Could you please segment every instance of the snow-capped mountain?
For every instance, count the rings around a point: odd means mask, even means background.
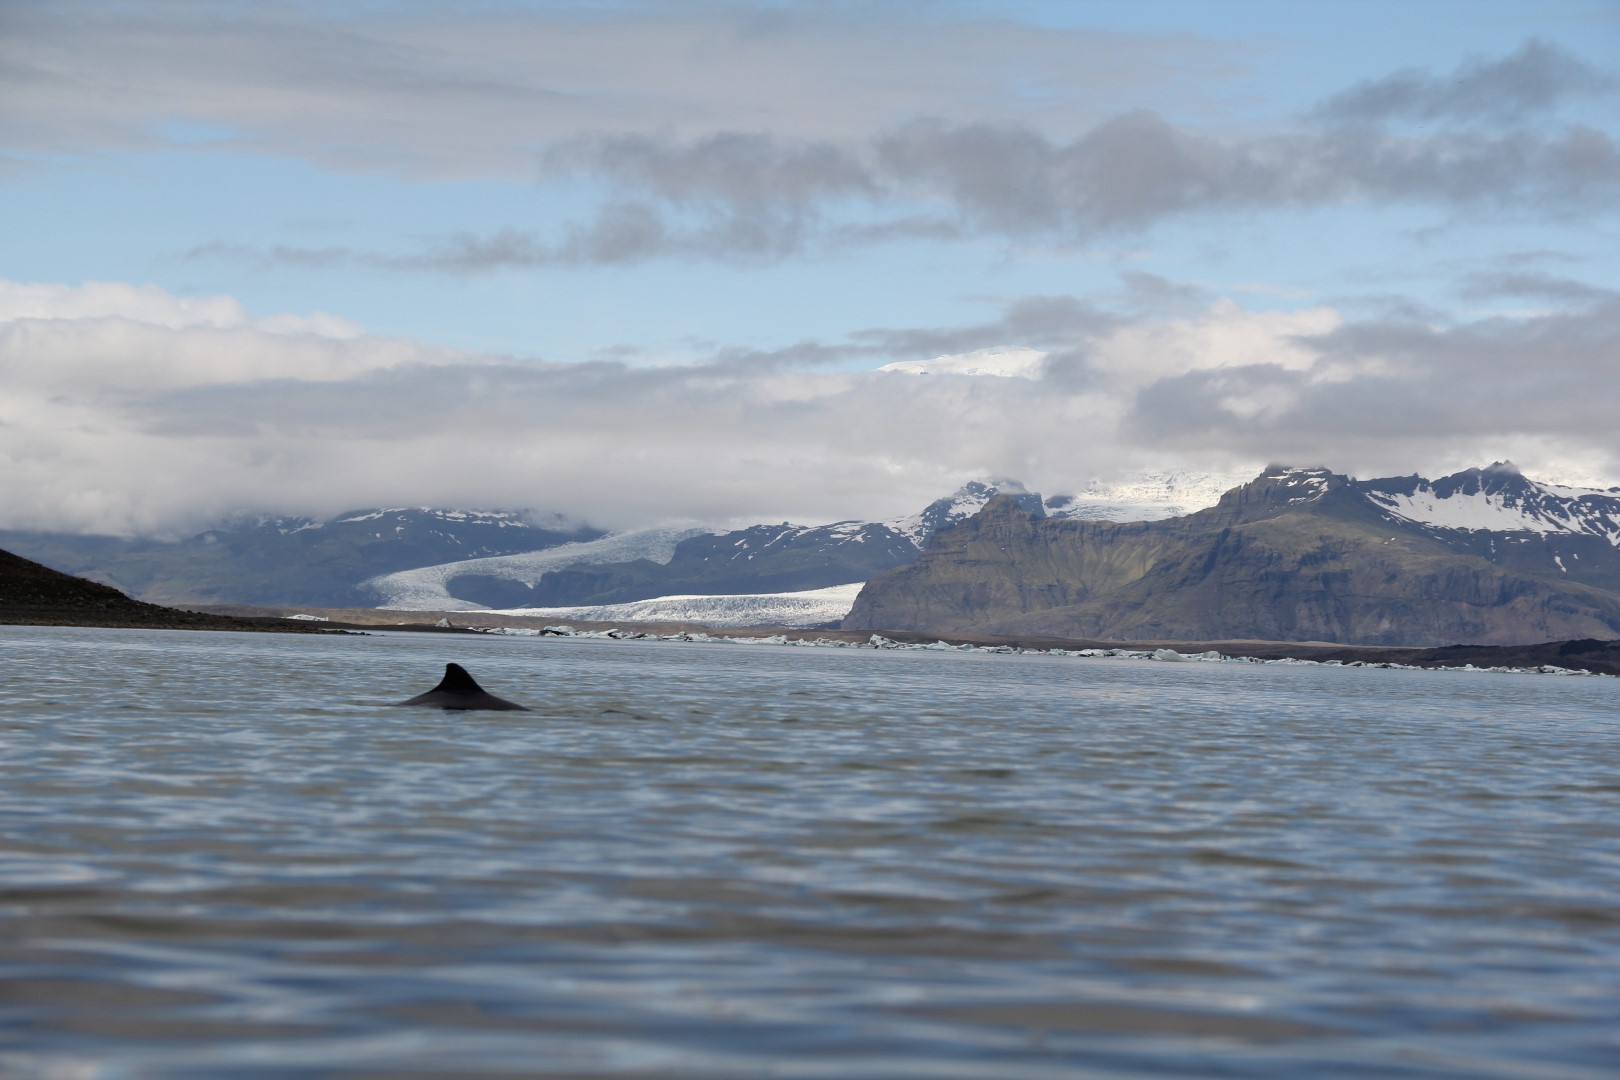
[[[996,494],[1006,494],[1015,498],[1020,506],[1034,513],[1043,513],[1040,495],[1028,492],[1018,480],[987,478],[966,483],[952,495],[935,501],[918,513],[890,520],[883,525],[908,540],[920,551],[933,533],[974,515]]]
[[[1428,481],[1415,477],[1358,480],[1326,470],[1273,467],[1197,514],[1127,523],[1041,518],[1006,500],[994,500],[977,516],[937,535],[914,563],[869,580],[844,624],[845,629],[1028,634],[1119,640],[1318,640],[1365,644],[1440,645],[1455,643],[1514,644],[1620,635],[1620,490],[1572,489],[1532,482],[1507,463]]]
[[[1367,498],[1394,518],[1441,530],[1559,533],[1600,537],[1620,548],[1620,488],[1590,489],[1539,483],[1527,478],[1510,462],[1498,462],[1482,469],[1467,470],[1431,483],[1416,476],[1375,480],[1360,485]]]
[[[1318,503],[1395,536],[1415,529],[1455,553],[1481,557],[1502,568],[1606,589],[1605,553],[1620,547],[1620,491],[1574,488],[1530,481],[1507,463],[1429,481],[1414,476],[1361,481],[1320,469],[1271,468],[1249,483],[1223,473],[1159,472],[1086,485],[1045,500],[1013,479],[976,479],[913,514],[876,522],[849,520],[823,525],[763,524],[731,529],[651,528],[606,535],[556,517],[541,519],[514,511],[397,507],[353,511],[324,520],[302,517],[244,517],[178,542],[20,533],[0,533],[0,545],[47,565],[109,584],[144,600],[175,604],[296,604],[314,607],[375,606],[421,610],[598,607],[683,597],[668,610],[695,610],[704,604],[689,597],[774,596],[858,585],[888,570],[913,563],[941,536],[974,517],[999,493],[1029,516],[1084,522],[1157,522],[1204,513],[1237,522]],[[741,600],[716,601],[736,618]]]
[[[414,524],[434,523],[461,528],[486,528],[531,530],[537,527],[535,521],[523,513],[511,511],[489,511],[446,509],[427,507],[397,507],[354,512],[333,519],[333,525],[376,523],[381,527],[391,527],[397,532]],[[557,524],[563,523],[559,516]]]
[[[1274,511],[1307,504],[1331,503],[1344,513],[1358,512],[1393,525],[1414,527],[1455,549],[1479,549],[1484,552],[1539,552],[1562,573],[1567,573],[1565,559],[1578,560],[1581,547],[1594,543],[1607,548],[1620,548],[1620,488],[1590,489],[1540,483],[1524,476],[1511,462],[1497,462],[1484,468],[1470,469],[1432,481],[1416,476],[1360,480],[1323,469],[1269,467],[1254,483],[1226,494],[1218,505],[1229,513],[1240,513],[1258,504],[1269,504]]]
[[[774,595],[857,585],[876,572],[913,561],[934,533],[970,517],[997,493],[1009,493],[1031,512],[1041,512],[1041,499],[1013,480],[976,480],[912,515],[881,522],[849,520],[811,527],[787,522],[727,530],[640,530],[526,554],[456,561],[381,575],[362,583],[376,606],[402,610],[555,609],[604,606],[698,596]]]

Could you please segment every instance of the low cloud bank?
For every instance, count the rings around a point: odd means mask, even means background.
[[[253,317],[231,298],[182,299],[149,287],[0,285],[0,466],[8,482],[0,526],[134,534],[185,532],[237,511],[326,514],[360,506],[415,504],[557,510],[615,528],[673,520],[829,520],[910,512],[974,475],[1011,475],[1050,495],[1149,466],[1226,469],[1276,460],[1325,465],[1365,475],[1452,469],[1509,455],[1531,473],[1610,483],[1620,480],[1620,443],[1603,385],[1620,350],[1620,304],[1604,294],[1563,312],[1450,324],[1347,319],[1331,307],[1256,312],[1225,298],[1179,305],[1173,315],[1099,309],[1069,297],[1031,298],[1009,304],[998,320],[960,328],[877,328],[772,354],[722,352],[695,366],[644,368],[621,363],[570,364],[476,355],[368,335],[330,315]],[[886,363],[998,349],[925,375],[876,369]],[[949,374],[993,362],[998,354],[1018,357],[1013,374]]]

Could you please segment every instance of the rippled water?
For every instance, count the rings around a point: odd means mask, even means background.
[[[1608,1078],[1620,1073],[1620,680],[636,642],[388,636],[361,639],[0,627],[0,1074],[64,1078],[473,1076],[844,1077],[1336,1076]],[[468,714],[378,708],[432,686],[448,659],[537,712]]]

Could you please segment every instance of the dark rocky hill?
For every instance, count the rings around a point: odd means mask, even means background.
[[[846,629],[1045,635],[1116,640],[1260,639],[1425,647],[1459,643],[1516,645],[1560,639],[1608,639],[1620,636],[1620,551],[1606,533],[1619,493],[1593,493],[1557,502],[1556,519],[1528,504],[1528,496],[1550,490],[1526,481],[1507,465],[1427,484],[1416,480],[1358,482],[1323,470],[1274,469],[1223,497],[1217,506],[1182,518],[1125,524],[1038,518],[1007,499],[994,499],[976,516],[937,534],[917,562],[872,578],[843,624]],[[1389,493],[1391,488],[1410,490],[1404,502]],[[1570,509],[1571,502],[1590,511],[1584,518]]]
[[[137,601],[110,587],[62,573],[0,549],[0,625],[56,625],[174,629],[245,630],[273,630],[283,632],[324,632],[326,628],[316,624],[274,619],[244,619],[174,609]]]

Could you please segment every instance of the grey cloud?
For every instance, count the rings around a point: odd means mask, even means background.
[[[1444,325],[1453,321],[1450,313],[1405,294],[1388,292],[1376,292],[1337,297],[1328,301],[1341,309],[1357,311],[1374,316],[1378,320],[1408,324]]]
[[[383,263],[401,268],[474,273],[513,267],[623,265],[659,258],[688,257],[741,262],[772,262],[804,251],[814,230],[804,215],[768,212],[716,216],[695,222],[673,220],[659,208],[641,202],[615,201],[602,206],[592,220],[570,227],[559,241],[548,244],[532,233],[509,227],[484,236],[464,234],[436,244],[416,255],[380,258]]]
[[[1620,151],[1607,133],[1577,124],[1552,133],[1457,131],[1406,137],[1366,128],[1221,140],[1179,127],[1152,113],[1137,112],[1114,118],[1071,142],[1053,141],[1026,127],[918,121],[876,138],[866,152],[819,147],[803,154],[761,135],[745,139],[746,153],[722,139],[687,144],[638,138],[629,152],[617,143],[589,153],[581,143],[571,149],[575,164],[608,162],[603,175],[679,214],[697,209],[701,227],[672,227],[639,202],[634,243],[606,247],[610,258],[672,254],[763,259],[827,252],[839,245],[901,238],[950,239],[974,235],[1043,242],[1089,241],[1182,216],[1357,203],[1425,205],[1461,212],[1504,209],[1542,219],[1607,210],[1620,192]],[[840,205],[854,202],[890,219],[854,228],[837,220]],[[600,247],[591,239],[597,223],[569,248],[587,262]],[[944,205],[947,214],[914,214],[919,205]]]
[[[555,256],[532,233],[508,227],[483,236],[469,233],[459,234],[435,243],[417,254],[391,257],[373,256],[374,261],[382,265],[402,269],[433,270],[462,274],[486,272],[509,268],[540,266],[555,262]]]
[[[1471,62],[1445,78],[1407,71],[1335,97],[1295,130],[1217,136],[1144,109],[1089,117],[1089,128],[1061,130],[1002,91],[992,110],[948,109],[956,83],[924,80],[938,94],[882,109],[896,80],[854,82],[875,97],[866,111],[826,124],[812,122],[822,95],[843,99],[793,66],[837,44],[867,43],[875,25],[795,14],[762,23],[716,9],[629,7],[620,26],[607,20],[524,17],[452,27],[418,17],[342,24],[359,58],[355,70],[337,71],[334,46],[302,47],[325,23],[267,14],[260,41],[233,24],[136,4],[125,28],[162,56],[161,28],[201,46],[220,36],[254,79],[238,86],[236,69],[210,60],[201,71],[148,68],[153,59],[117,53],[110,77],[152,113],[139,123],[115,100],[106,119],[126,142],[154,139],[151,117],[203,113],[229,126],[245,146],[325,159],[345,146],[340,167],[511,174],[516,157],[540,183],[586,181],[607,190],[594,215],[543,235],[518,223],[485,235],[457,235],[393,252],[288,247],[265,252],[208,244],[192,254],[315,268],[353,263],[386,268],[467,274],[512,267],[627,264],[669,257],[761,264],[898,241],[946,242],[985,237],[1016,243],[1083,244],[1188,217],[1350,205],[1431,207],[1458,216],[1506,213],[1541,221],[1610,213],[1620,197],[1620,149],[1612,132],[1586,125],[1500,126],[1576,96],[1615,92],[1617,81],[1552,46],[1534,40],[1506,58]],[[690,89],[645,48],[656,30],[715,49],[748,72],[734,109],[710,99],[678,122],[663,116],[659,87],[678,97]],[[618,41],[649,70],[626,77],[649,92],[621,99],[556,43],[576,41],[597,50]],[[67,41],[52,8],[25,4],[22,41],[96,53],[111,43]],[[52,97],[30,82],[29,108],[0,109],[0,136],[15,122],[23,146],[41,132],[78,129],[39,121]],[[549,57],[589,89],[562,94],[538,84],[525,50]],[[971,68],[1000,56],[1002,34],[1039,58],[1047,52],[1025,29],[996,24]],[[919,39],[963,48],[959,24],[919,27]],[[1405,116],[1441,121],[1433,130],[1392,129],[1381,122]],[[309,112],[311,97],[325,83],[341,108]],[[1077,55],[1095,50],[1090,38],[1060,35]],[[57,68],[64,95],[85,89]],[[1130,42],[1122,50],[1164,50],[1165,43]],[[772,108],[756,117],[749,108],[755,93]],[[0,63],[0,101],[8,100],[6,66]],[[473,46],[489,50],[492,60],[475,64]]]
[[[1214,298],[1206,288],[1192,284],[1174,281],[1155,274],[1138,271],[1126,271],[1119,274],[1125,291],[1121,299],[1126,306],[1138,312],[1161,313],[1186,310],[1209,303]]]
[[[191,247],[176,257],[183,261],[225,260],[250,265],[260,269],[279,267],[291,267],[305,269],[328,269],[346,266],[365,258],[348,247],[332,246],[315,248],[280,244],[262,248],[226,241],[215,241]]]
[[[1354,322],[1309,342],[1318,350],[1318,361],[1307,371],[1262,364],[1181,373],[1160,380],[1138,393],[1125,426],[1130,438],[1184,450],[1216,445],[1234,452],[1297,461],[1354,463],[1376,470],[1410,472],[1415,462],[1459,453],[1501,457],[1509,441],[1527,440],[1573,447],[1589,468],[1620,465],[1620,440],[1609,395],[1589,392],[1612,376],[1613,358],[1620,353],[1620,302],[1586,310],[1525,319],[1497,318],[1442,328],[1407,322]]]
[[[988,125],[952,126],[937,121],[915,123],[878,140],[875,149],[883,173],[901,185],[946,194],[951,204],[995,230],[1021,232],[1049,224],[1058,218],[1061,196],[1052,183],[1056,150],[1045,138],[1028,129]]]
[[[1317,109],[1317,116],[1334,121],[1379,122],[1401,119],[1425,121],[1455,120],[1514,123],[1553,109],[1568,99],[1613,94],[1620,86],[1615,79],[1567,51],[1534,38],[1508,56],[1493,60],[1473,59],[1448,76],[1438,77],[1419,70],[1408,70],[1360,84],[1327,100]]]
[[[1616,79],[1554,46],[1532,40],[1509,56],[1470,62],[1447,76],[1405,72],[1346,91],[1293,130],[1226,136],[1164,118],[1241,66],[1242,49],[1190,38],[1087,33],[969,18],[940,6],[820,6],[775,13],[710,4],[490,5],[450,11],[434,4],[363,6],[336,17],[317,5],[10,0],[0,41],[0,139],[12,153],[62,155],[213,140],[230,149],[300,157],[332,168],[425,177],[580,178],[608,189],[602,206],[588,219],[544,233],[521,221],[489,234],[453,236],[390,251],[292,245],[259,252],[220,242],[189,254],[311,269],[349,265],[464,274],[541,265],[617,265],[667,257],[761,264],[881,243],[986,238],[1057,245],[1080,243],[1192,216],[1354,204],[1426,206],[1466,213],[1508,211],[1542,220],[1611,211],[1620,192],[1620,154],[1611,131],[1585,125],[1501,128],[1583,96],[1615,93]],[[1408,117],[1441,122],[1434,131],[1395,133],[1381,122]]]
[[[797,207],[827,198],[876,195],[879,186],[864,165],[845,150],[825,142],[788,144],[762,134],[721,133],[683,144],[641,136],[570,140],[546,150],[541,157],[541,176],[586,174],[608,178],[628,187],[653,192],[674,204],[713,204],[729,208]]]
[[[1071,296],[1038,296],[1021,298],[1007,305],[999,318],[961,327],[927,328],[872,328],[853,333],[850,340],[877,355],[900,359],[924,359],[1009,344],[1046,349],[1068,348],[1118,325],[1119,318],[1085,299]]]
[[[546,266],[617,266],[664,258],[693,258],[745,264],[776,262],[790,256],[831,249],[816,241],[817,231],[807,215],[766,213],[714,217],[698,222],[673,221],[660,208],[637,202],[615,201],[600,207],[592,220],[572,225],[554,242],[528,230],[508,226],[485,234],[461,233],[430,241],[411,252],[361,251],[345,247],[309,248],[281,245],[264,248],[219,240],[194,247],[177,256],[184,260],[223,259],[259,268],[284,267],[323,269],[360,265],[376,269],[472,275]]]
[[[1152,114],[1122,116],[1069,143],[1055,143],[1025,129],[919,123],[878,139],[858,183],[841,188],[804,179],[756,189],[762,171],[751,165],[733,174],[731,150],[701,166],[702,146],[666,146],[662,152],[679,167],[660,167],[651,141],[638,142],[633,198],[616,198],[551,242],[518,228],[442,241],[414,254],[356,256],[384,266],[465,273],[515,266],[624,264],[668,256],[764,263],[901,239],[947,241],[975,235],[1041,242],[1090,241],[1189,215],[1365,203],[1432,206],[1460,213],[1506,210],[1535,218],[1556,219],[1608,210],[1620,194],[1620,150],[1608,134],[1582,125],[1546,133],[1453,133],[1411,138],[1364,129],[1222,141],[1183,130]],[[287,249],[261,258],[312,263],[344,252]],[[877,220],[854,224],[837,217],[846,201],[859,200]],[[759,154],[791,171],[792,151]],[[924,204],[944,204],[946,214],[913,212]]]
[[[1564,303],[1611,303],[1620,298],[1620,291],[1591,285],[1571,278],[1537,272],[1508,271],[1470,274],[1463,282],[1458,294],[1468,300],[1492,299],[1506,297],[1532,298]]]
[[[829,227],[824,233],[827,251],[836,252],[894,241],[926,241],[945,242],[963,239],[966,233],[960,223],[934,215],[920,214],[894,218],[886,221],[854,224],[839,224]]]
[[[1175,215],[1195,212],[1322,206],[1362,200],[1451,206],[1509,205],[1537,214],[1562,214],[1603,205],[1620,190],[1620,153],[1608,134],[1579,125],[1552,135],[1517,132],[1504,135],[1449,133],[1426,137],[1400,137],[1363,129],[1226,141],[1186,132],[1151,114],[1139,113],[1117,118],[1069,144],[1055,144],[1026,132],[917,124],[884,143],[878,152],[899,185],[949,198],[963,216],[984,231],[1021,234],[1053,230],[1076,237],[1146,226]]]
[[[1567,252],[1548,249],[1532,249],[1526,250],[1503,252],[1496,257],[1497,263],[1506,267],[1519,268],[1542,265],[1549,263],[1562,264],[1579,263],[1581,258]]]
[[[0,142],[22,151],[68,154],[155,146],[205,135],[240,148],[302,157],[342,169],[440,176],[527,175],[537,152],[583,133],[632,139],[656,133],[708,145],[694,168],[723,153],[735,169],[773,169],[738,132],[773,131],[795,146],[786,177],[815,168],[816,146],[863,139],[874,125],[945,108],[962,118],[1066,123],[1093,121],[1105,92],[1165,106],[1240,69],[1246,48],[1187,36],[1102,34],[971,18],[934,6],[816,5],[763,22],[755,7],[704,3],[518,4],[205,4],[96,0],[8,0],[0,17]],[[616,167],[635,170],[633,144],[619,144]],[[823,182],[843,183],[835,157]],[[1030,103],[1029,87],[1041,88],[1040,106]]]

